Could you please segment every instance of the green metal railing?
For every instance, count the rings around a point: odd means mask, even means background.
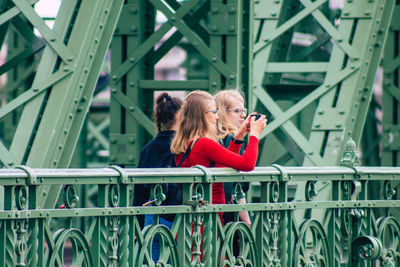
[[[394,189],[400,181],[400,168],[378,167],[284,167],[275,165],[271,167],[258,167],[252,172],[240,172],[227,168],[217,168],[209,169],[201,167],[174,169],[123,169],[117,166],[101,169],[33,169],[23,166],[13,169],[0,169],[0,185],[4,187],[4,207],[0,212],[0,266],[65,266],[70,252],[69,263],[75,266],[377,266],[400,266],[400,233],[399,216],[393,215],[400,205]],[[240,196],[240,182],[260,183],[260,202],[246,204],[212,205],[211,191],[213,182],[238,182],[233,195]],[[154,206],[132,207],[131,189],[134,184],[153,184]],[[163,198],[161,183],[181,183],[183,190],[183,204],[176,206],[157,206]],[[62,185],[63,196],[54,209],[43,209],[40,200],[41,186]],[[160,214],[177,214],[171,229],[159,224],[149,226],[142,231],[138,225],[137,215],[154,214],[157,223]],[[251,228],[239,221],[222,225],[217,212],[238,212],[246,209],[252,216]],[[97,200],[94,206],[81,206],[78,187],[82,185],[96,185]],[[288,189],[290,185],[305,183],[304,200],[288,200]],[[151,245],[155,237],[160,238],[161,250],[159,264],[155,265],[151,259]],[[378,198],[369,198],[369,183],[379,183],[383,189]],[[232,247],[236,234],[240,238],[240,253],[234,253]],[[300,220],[295,215],[297,210],[302,210],[304,215]],[[57,221],[58,229],[53,229],[53,221]]]

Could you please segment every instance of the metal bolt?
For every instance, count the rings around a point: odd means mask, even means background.
[[[219,8],[214,6],[213,8],[212,6],[211,12],[214,13],[214,14],[219,12]]]

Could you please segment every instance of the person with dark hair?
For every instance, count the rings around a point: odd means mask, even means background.
[[[174,155],[171,153],[170,148],[171,141],[175,133],[177,123],[177,119],[180,115],[180,111],[183,101],[176,97],[172,97],[166,93],[162,93],[156,100],[156,106],[154,115],[158,133],[156,137],[144,147],[140,155],[138,168],[159,168],[170,167],[173,163]],[[134,194],[134,199],[133,206],[139,206],[149,201],[150,195],[150,190],[151,186],[147,185],[135,185]],[[167,199],[162,203],[165,205],[172,204],[176,204],[180,196],[178,191],[177,185],[173,186],[169,186],[169,194],[167,194]],[[144,226],[144,215],[138,217],[139,223],[142,229]],[[171,220],[171,218],[166,218],[167,220]]]

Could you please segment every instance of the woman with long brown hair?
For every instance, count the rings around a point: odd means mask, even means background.
[[[181,109],[181,115],[178,124],[176,134],[171,144],[171,150],[175,157],[175,163],[178,165],[187,149],[191,147],[190,153],[184,160],[180,167],[191,167],[197,165],[201,165],[207,167],[214,165],[216,167],[230,167],[242,171],[250,171],[254,169],[257,160],[258,152],[258,137],[266,126],[266,119],[263,114],[257,121],[254,117],[249,118],[237,131],[227,149],[218,143],[218,133],[217,128],[218,112],[214,98],[209,93],[202,91],[195,91],[186,96]],[[250,137],[247,147],[242,156],[238,154],[241,147],[241,141],[246,136],[248,129]],[[213,187],[213,196],[221,194],[215,194],[216,191],[224,192],[223,183],[215,183]],[[220,203],[225,203],[225,197],[223,193],[222,199],[213,199],[213,204]]]

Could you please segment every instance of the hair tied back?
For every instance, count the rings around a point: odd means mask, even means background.
[[[167,101],[171,101],[172,100],[170,96],[168,94],[166,95],[165,96],[165,100]]]

